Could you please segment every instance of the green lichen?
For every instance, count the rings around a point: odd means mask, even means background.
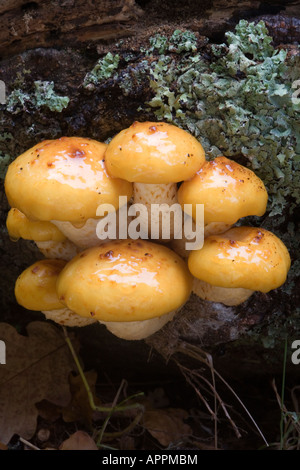
[[[2,133],[4,134],[0,134],[0,181],[4,182],[3,181],[5,177],[6,172],[9,165],[13,160],[13,158],[8,152],[8,147],[11,146],[12,142],[13,142],[13,138],[12,134],[8,133]]]
[[[66,96],[59,96],[55,93],[54,88],[54,82],[39,81],[35,81],[34,84],[35,90],[34,95],[37,108],[38,107],[44,106],[48,107],[51,111],[56,112],[60,112],[68,106],[70,99]]]
[[[286,50],[275,50],[271,44],[272,40],[263,21],[256,24],[241,20],[234,32],[226,33],[227,44],[216,45],[212,47],[210,60],[198,51],[194,41],[179,43],[180,35],[174,33],[168,42],[162,37],[157,37],[150,41],[150,48],[157,51],[156,60],[151,61],[149,84],[154,96],[145,103],[154,113],[157,119],[172,122],[194,134],[203,145],[209,159],[221,154],[231,157],[244,157],[249,167],[255,171],[265,183],[270,197],[270,216],[281,215],[288,205],[292,211],[300,201],[300,100],[294,97],[293,82],[300,68],[299,57],[288,57]],[[179,60],[172,58],[167,52],[173,48],[180,54]],[[174,38],[178,39],[176,47]]]
[[[62,110],[68,106],[70,99],[66,96],[61,96],[57,95],[54,89],[54,82],[42,81],[35,81],[33,85],[34,88],[32,92],[26,92],[20,89],[14,89],[7,98],[6,103],[6,110],[13,114],[17,114],[23,111],[29,110],[33,108],[39,108],[43,106],[54,112],[62,112]]]
[[[109,79],[118,68],[120,58],[118,54],[113,54],[109,52],[101,59],[99,59],[93,69],[85,76],[83,84],[84,88],[90,88],[98,84],[103,80]]]
[[[150,46],[148,50],[146,51],[147,55],[151,54],[152,52],[156,52],[160,54],[164,54],[168,52],[173,52],[179,54],[183,52],[195,52],[197,49],[197,39],[195,34],[191,31],[187,31],[175,30],[169,39],[163,35],[157,34],[149,40]]]

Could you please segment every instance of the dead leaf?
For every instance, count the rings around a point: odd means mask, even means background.
[[[70,373],[69,380],[70,386],[70,390],[72,397],[70,402],[62,411],[62,415],[65,422],[79,422],[87,427],[92,427],[92,423],[94,412],[91,408],[87,392],[80,375],[75,376]],[[96,396],[95,390],[95,386],[97,381],[97,372],[92,370],[85,372],[85,377],[89,385],[91,391],[93,395],[94,401],[96,405],[100,405],[100,400]]]
[[[190,426],[184,423],[183,419],[187,418],[188,414],[185,410],[172,408],[167,409],[149,410],[144,413],[144,425],[148,432],[163,446],[167,446],[192,433]]]
[[[77,431],[73,434],[60,445],[59,450],[98,450],[98,448],[95,442],[94,441],[86,432],[82,431]]]
[[[10,324],[0,323],[0,339],[4,341],[6,346],[6,365],[0,365],[0,422],[4,424],[0,428],[0,439],[4,444],[8,443],[14,434],[20,435],[29,440],[35,432],[38,413],[35,403],[45,399],[57,405],[64,406],[71,400],[68,379],[69,373],[75,366],[61,330],[49,323],[36,321],[28,324],[27,329],[28,336],[20,335]]]
[[[38,415],[50,423],[54,423],[61,415],[62,411],[61,407],[53,403],[52,403],[47,400],[40,400],[42,401],[36,403],[35,405],[38,411]]]

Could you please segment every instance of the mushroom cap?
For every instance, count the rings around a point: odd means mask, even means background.
[[[239,219],[251,215],[261,216],[265,213],[268,199],[268,195],[264,184],[258,176],[251,170],[223,156],[220,156],[211,161],[207,161],[193,177],[188,181],[183,182],[178,191],[178,200],[181,205],[188,204],[192,204],[192,214],[195,219],[196,215],[196,204],[204,204],[204,218],[205,224],[216,222],[223,222],[227,224],[233,224]]]
[[[135,122],[128,128],[123,130],[114,137],[108,145],[105,154],[105,162],[108,173],[112,176],[124,179],[131,182],[154,184],[160,184],[175,183],[192,177],[199,169],[205,161],[205,153],[203,148],[196,138],[184,130],[174,125],[162,122]]]
[[[37,311],[61,309],[66,307],[59,301],[56,291],[56,283],[58,275],[66,264],[66,261],[59,259],[44,259],[36,262],[24,270],[17,279],[15,285],[15,294],[17,302],[25,308],[29,310]]]
[[[66,238],[65,235],[52,223],[48,221],[32,221],[27,218],[22,212],[15,208],[11,208],[8,213],[6,221],[6,226],[10,237],[15,240],[22,238],[28,240],[33,240],[38,242],[49,241],[61,242],[67,239]]]
[[[9,166],[5,180],[5,189],[8,201],[11,207],[16,207],[28,217],[32,219],[51,221],[52,220],[65,220],[75,223],[82,223],[89,218],[96,217],[97,207],[101,204],[108,203],[114,205],[118,210],[120,194],[131,198],[132,192],[132,186],[129,182],[109,177],[106,171],[104,161],[104,153],[107,145],[92,139],[77,137],[64,137],[54,140],[46,140],[36,145],[15,159]]]
[[[182,259],[168,248],[152,242],[141,240],[121,240],[119,241],[109,242],[103,246],[90,248],[79,254],[68,263],[58,277],[57,286],[58,297],[69,309],[82,316],[108,322],[128,322],[145,320],[163,315],[182,306],[187,300],[191,292],[192,286],[192,277],[186,265]]]
[[[188,260],[189,270],[195,277],[212,285],[222,287],[235,287],[248,289],[256,291],[266,292],[279,287],[285,282],[291,261],[287,248],[279,238],[269,231],[261,228],[249,227],[235,227],[220,235],[212,235],[206,238],[202,249],[191,251]]]

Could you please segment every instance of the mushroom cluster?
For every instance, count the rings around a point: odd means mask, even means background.
[[[23,271],[15,282],[15,295],[18,303],[27,309],[41,311],[47,318],[59,324],[70,326],[83,326],[99,322],[115,335],[126,340],[143,339],[156,332],[172,319],[193,293],[206,301],[220,302],[226,305],[238,305],[250,297],[254,291],[268,292],[279,287],[285,282],[290,266],[290,258],[287,248],[276,235],[260,227],[234,226],[242,218],[249,216],[262,216],[266,211],[268,196],[264,184],[253,171],[223,156],[207,162],[202,145],[190,134],[174,125],[162,122],[135,122],[128,128],[121,131],[107,144],[83,137],[64,137],[39,143],[18,157],[9,166],[5,180],[5,191],[11,208],[7,217],[7,228],[12,241],[22,238],[34,241],[44,257]],[[191,224],[197,224],[198,205],[202,205],[204,212],[204,240],[201,246],[189,250],[185,247],[187,239],[184,233],[180,238],[176,237],[175,217],[170,217],[175,204],[181,214],[191,219]],[[127,212],[126,224],[133,220],[139,227],[138,236],[125,229],[126,236],[120,236],[120,231],[111,239],[99,236],[98,226],[110,223],[108,217],[120,213],[125,208]],[[170,225],[166,235],[162,228],[166,221]],[[145,210],[137,217],[136,213],[142,206]],[[160,211],[153,210],[159,205]]]

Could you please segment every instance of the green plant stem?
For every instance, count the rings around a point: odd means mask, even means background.
[[[66,328],[63,325],[63,329],[65,340],[69,348],[74,360],[83,383],[88,395],[90,405],[92,410],[102,412],[106,412],[110,414],[109,416],[116,411],[126,411],[132,409],[140,409],[144,407],[140,403],[136,403],[128,405],[122,405],[128,400],[124,400],[121,404],[108,407],[96,405],[95,404],[93,395],[85,376],[79,360],[67,332]],[[132,398],[131,396],[127,399]],[[136,396],[141,394],[137,394]]]
[[[286,369],[287,349],[287,336],[285,339],[284,348],[284,352],[283,369],[282,378],[281,399],[281,410],[280,429],[280,450],[283,450],[284,444],[284,401],[285,385]]]

